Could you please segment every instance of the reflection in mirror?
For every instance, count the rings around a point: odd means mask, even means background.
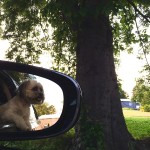
[[[33,75],[17,72],[4,71],[0,71],[0,132],[23,131],[34,131],[44,129],[53,125],[57,122],[62,112],[63,104],[63,94],[62,90],[59,85],[58,85],[52,81],[35,75]]]

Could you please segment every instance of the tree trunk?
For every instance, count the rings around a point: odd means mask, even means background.
[[[132,137],[129,133],[126,127],[125,122],[122,111],[120,99],[119,92],[115,70],[113,54],[113,48],[112,33],[109,20],[109,17],[101,14],[99,17],[88,17],[82,22],[81,26],[81,30],[78,31],[77,59],[77,80],[82,88],[83,94],[83,104],[86,110],[83,114],[77,127],[77,135],[75,140],[74,150],[98,150],[102,149],[109,150],[127,150],[132,147]]]

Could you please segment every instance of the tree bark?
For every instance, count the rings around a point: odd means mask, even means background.
[[[86,118],[81,120],[77,126],[77,132],[75,142],[76,143],[72,149],[78,150],[82,150],[89,149],[93,146],[93,150],[105,149],[106,150],[128,150],[132,144],[132,137],[129,133],[126,127],[125,121],[123,116],[118,87],[117,83],[117,79],[115,71],[114,61],[113,54],[113,45],[112,47],[113,42],[112,33],[108,16],[102,14],[97,17],[87,17],[82,23],[78,32],[77,59],[77,80],[82,88],[83,94],[83,104],[85,107],[87,113]],[[97,136],[98,130],[94,129],[97,125],[101,126],[102,130],[100,135],[103,138],[101,142],[103,142],[104,146],[100,146],[99,142],[99,138]],[[90,124],[94,126],[92,130],[89,130],[90,126],[86,129],[84,129],[89,131],[84,135],[82,133],[83,124],[83,120],[85,121],[85,124]],[[88,143],[84,142],[88,134],[95,135],[88,140]],[[88,132],[97,132],[92,134]]]

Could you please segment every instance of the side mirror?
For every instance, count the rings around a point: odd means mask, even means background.
[[[36,139],[52,137],[63,133],[67,131],[74,126],[79,116],[81,99],[82,95],[81,90],[79,84],[75,80],[68,76],[59,72],[29,65],[5,61],[0,61],[0,140],[17,140]],[[26,129],[24,126],[24,121],[20,121],[21,127],[12,119],[9,119],[9,117],[13,118],[13,113],[16,109],[16,114],[18,113],[19,116],[23,115],[22,111],[26,108],[26,103],[24,103],[24,108],[19,112],[16,107],[15,102],[21,109],[20,103],[16,102],[16,98],[18,102],[18,92],[19,94],[19,99],[24,99],[24,97],[28,97],[29,101],[31,98],[32,103],[28,109],[30,114],[30,118],[31,130]],[[45,107],[48,111],[38,114],[40,112],[40,108],[45,109]],[[26,95],[24,95],[19,91],[23,90],[21,89],[26,90]],[[26,80],[31,82],[25,85],[19,85],[23,82],[25,84]],[[11,108],[14,111],[10,111]],[[52,111],[54,112],[50,112],[50,108]],[[45,104],[44,107],[41,105]],[[37,104],[37,106],[33,104]],[[41,94],[44,93],[44,95]]]

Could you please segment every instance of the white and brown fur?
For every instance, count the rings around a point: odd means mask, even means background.
[[[0,106],[0,122],[10,122],[15,123],[17,128],[24,131],[31,130],[31,125],[29,120],[30,116],[30,108],[31,104],[42,104],[44,100],[44,93],[42,85],[35,80],[26,80],[28,81],[24,81],[19,87],[17,93],[17,95],[11,99],[6,103],[5,104]]]

